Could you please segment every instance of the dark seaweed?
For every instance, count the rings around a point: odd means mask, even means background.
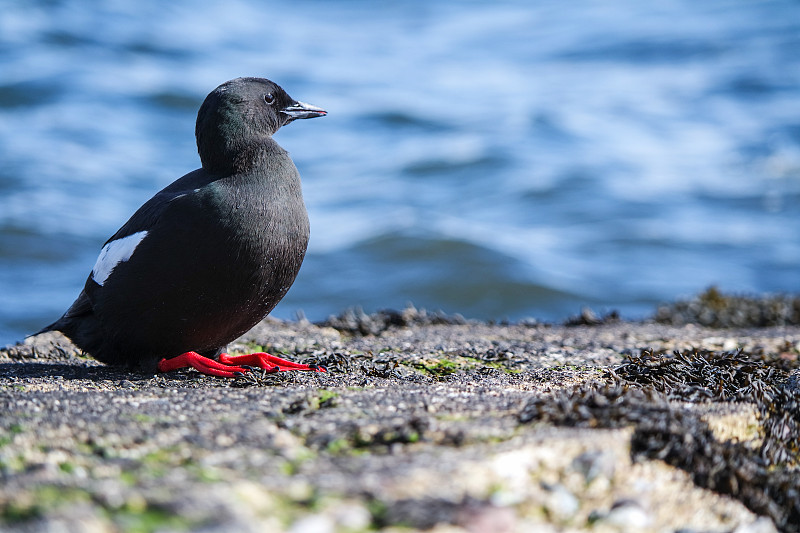
[[[520,422],[542,421],[558,425],[600,428],[634,426],[631,449],[633,459],[658,459],[689,472],[697,485],[736,498],[754,512],[771,517],[782,532],[800,532],[800,471],[798,467],[800,435],[800,391],[788,371],[770,366],[743,352],[726,353],[694,350],[667,354],[644,351],[608,373],[606,382],[594,382],[556,393],[553,397],[533,399],[520,411]],[[758,448],[741,442],[717,440],[708,425],[695,410],[669,400],[689,402],[754,402],[758,412],[762,445]]]
[[[402,327],[443,324],[450,325],[467,324],[467,320],[459,314],[448,315],[441,311],[431,312],[410,306],[402,311],[390,310],[383,310],[370,314],[365,313],[360,307],[350,308],[336,316],[332,316],[317,325],[331,327],[351,335],[377,335],[393,327]]]
[[[740,351],[725,353],[694,349],[682,352],[677,351],[672,354],[656,353],[651,350],[642,351],[640,355],[629,355],[627,362],[610,372],[612,376],[622,381],[652,386],[655,390],[667,394],[669,399],[694,402],[703,400],[742,401],[752,401],[753,394],[771,394],[772,387],[768,386],[778,380],[785,380],[785,375],[779,370],[760,361],[754,360]]]
[[[618,311],[613,310],[599,317],[591,308],[584,307],[579,315],[568,318],[564,323],[565,326],[593,326],[618,323],[620,322],[620,316]]]
[[[692,323],[714,328],[759,327],[800,325],[800,296],[794,295],[749,296],[745,295],[726,295],[713,287],[692,299],[663,305],[658,308],[654,317],[655,322],[677,325],[682,325]]]

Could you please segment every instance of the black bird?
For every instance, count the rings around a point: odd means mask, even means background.
[[[181,177],[151,198],[105,243],[80,295],[60,319],[39,332],[60,330],[85,352],[104,363],[160,372],[191,366],[207,374],[230,378],[254,366],[270,370],[325,370],[314,365],[302,365],[262,353],[231,357],[224,352],[227,345],[261,321],[287,293],[301,267],[309,237],[309,221],[302,197],[300,176],[288,153],[271,138],[279,128],[295,120],[324,116],[327,111],[292,99],[280,86],[264,78],[237,78],[219,86],[207,96],[198,113],[195,133],[202,167]]]

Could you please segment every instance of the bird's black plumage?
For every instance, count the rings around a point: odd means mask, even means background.
[[[293,120],[325,115],[323,110],[295,101],[275,83],[261,78],[239,78],[222,84],[207,96],[197,115],[196,136],[202,167],[173,182],[144,204],[107,242],[79,297],[60,319],[41,331],[60,330],[84,351],[102,362],[154,370],[159,360],[192,351],[208,356],[217,355],[226,345],[262,320],[286,294],[301,267],[309,236],[309,223],[302,197],[300,177],[289,155],[271,137],[280,127]]]

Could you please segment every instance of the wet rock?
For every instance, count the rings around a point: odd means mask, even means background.
[[[782,531],[792,531],[791,499],[796,487],[794,435],[799,417],[796,399],[800,328],[710,330],[704,327],[622,322],[572,326],[472,322],[415,311],[352,321],[353,329],[266,320],[234,346],[280,347],[282,357],[328,364],[330,373],[260,374],[225,381],[188,371],[153,376],[107,367],[73,353],[66,340],[41,340],[35,354],[27,344],[0,351],[0,530],[34,530],[42,524],[71,524],[84,519],[104,530],[284,531],[293,527],[341,530],[401,530],[404,524],[436,531],[591,531],[590,513],[608,518],[617,502],[634,499],[648,512],[650,530],[730,531],[755,523],[755,512],[773,517]],[[753,435],[712,430],[708,419],[725,426],[726,416],[742,407],[752,412]],[[636,515],[618,504],[621,523],[634,524]],[[720,351],[736,343],[736,353]]]

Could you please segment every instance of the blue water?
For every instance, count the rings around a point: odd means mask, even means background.
[[[204,1],[68,2],[20,0],[0,3],[0,345],[14,341],[58,317],[78,294],[104,241],[154,192],[198,165],[193,133],[196,111],[204,96],[221,82],[240,76],[265,76],[279,82],[293,97],[328,109],[329,117],[295,123],[279,132],[276,140],[290,151],[302,175],[312,227],[310,250],[298,280],[273,315],[291,319],[300,309],[313,321],[356,304],[368,310],[414,305],[482,318],[561,320],[584,305],[620,311],[629,318],[645,316],[659,302],[692,294],[714,284],[726,291],[797,291],[800,279],[800,3],[793,1],[492,1]]]

